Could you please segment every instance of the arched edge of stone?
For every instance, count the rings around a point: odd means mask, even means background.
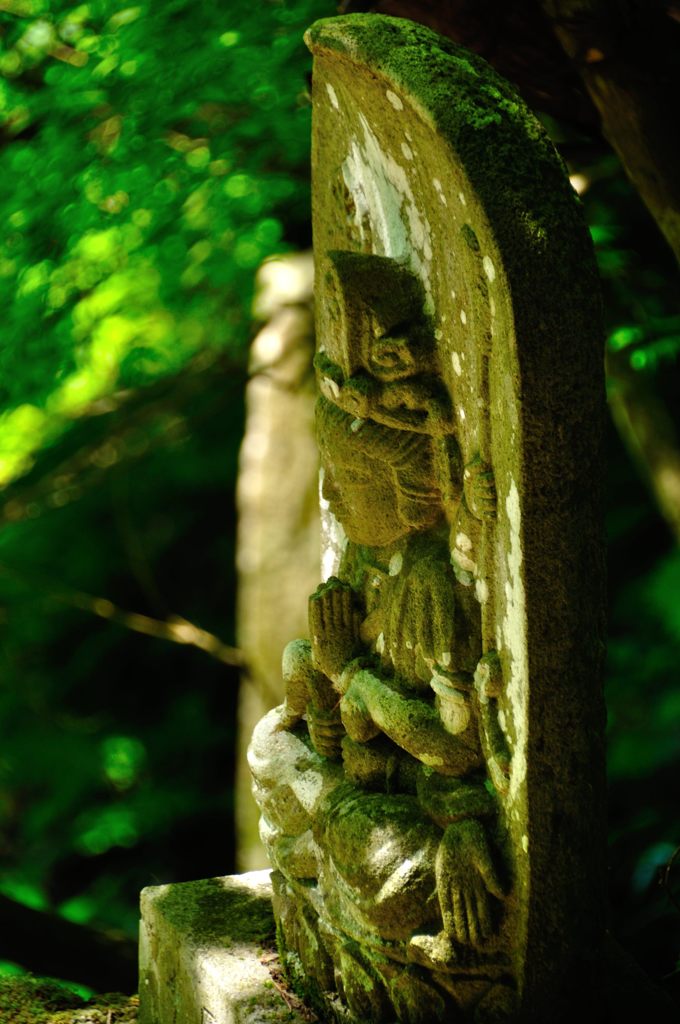
[[[524,591],[531,723],[526,748],[525,813],[519,827],[510,823],[515,851],[531,849],[518,912],[521,943],[519,972],[525,999],[524,1020],[540,1020],[547,1009],[541,1000],[549,975],[566,995],[595,968],[603,924],[604,842],[604,717],[602,691],[604,579],[601,501],[604,382],[600,300],[597,273],[578,198],[569,185],[565,168],[542,128],[515,93],[485,62],[420,25],[376,15],[354,15],[315,23],[305,40],[315,56],[350,63],[382,80],[396,113],[408,103],[449,148],[452,160],[462,165],[484,216],[489,251],[498,252],[500,267],[496,268],[509,300],[502,341],[518,411],[517,452],[507,454],[516,471],[522,582]]]

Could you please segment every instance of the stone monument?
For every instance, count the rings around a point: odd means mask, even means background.
[[[317,337],[317,436],[321,456],[326,578],[309,600],[309,641],[293,640],[283,654],[285,701],[258,723],[249,753],[263,839],[271,860],[279,944],[289,970],[329,1020],[394,1022],[557,1020],[593,996],[603,925],[603,563],[599,498],[604,385],[597,276],[579,205],[562,164],[542,129],[512,89],[480,59],[419,25],[373,14],[320,20],[307,34],[314,65],[313,203]]]

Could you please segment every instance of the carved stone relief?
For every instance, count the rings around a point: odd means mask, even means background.
[[[600,880],[596,828],[600,792],[599,529],[593,493],[583,489],[598,457],[601,391],[592,257],[563,171],[538,127],[509,88],[482,62],[423,28],[378,16],[352,16],[318,22],[308,35],[315,62],[315,252],[317,267],[317,424],[329,574],[309,600],[309,641],[293,640],[283,654],[286,700],[256,727],[249,754],[264,841],[274,868],[275,906],[284,958],[319,993],[338,993],[337,1018],[379,1022],[537,1020],[547,1004],[541,993],[563,989],[600,937],[599,909],[594,903],[577,951],[569,898],[592,899]],[[587,565],[592,578],[581,594],[572,585]],[[536,899],[552,899],[541,922]],[[555,928],[563,929],[562,948],[552,949]]]

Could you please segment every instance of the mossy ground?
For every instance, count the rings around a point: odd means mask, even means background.
[[[4,1024],[134,1024],[137,1020],[138,1001],[137,996],[129,996],[117,993],[93,996],[90,1000],[85,1000],[55,980],[27,977],[0,979],[0,1021]]]

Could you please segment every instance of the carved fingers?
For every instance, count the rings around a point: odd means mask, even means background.
[[[315,667],[333,681],[337,680],[347,662],[351,660],[357,652],[361,614],[357,606],[354,592],[350,586],[332,576],[327,582],[319,586],[309,600],[309,626],[312,639],[312,656]]]
[[[338,708],[328,710],[321,708],[310,702],[307,706],[307,725],[312,743],[317,753],[330,759],[339,759],[341,755],[341,744],[345,731]]]
[[[391,607],[388,635],[389,653],[397,672],[406,679],[412,679],[421,674],[424,667],[428,672],[437,664],[442,663],[453,649],[453,626],[455,619],[451,583],[440,563],[425,560],[404,581]]]
[[[465,945],[481,946],[491,935],[493,931],[489,910],[487,893],[476,879],[470,879],[468,885],[459,887],[451,886],[451,897],[453,909],[453,913],[449,915],[449,921],[445,923],[445,929],[459,942]]]
[[[436,859],[436,868],[438,892],[445,931],[461,943],[478,947],[483,945],[496,930],[496,914],[492,898],[500,900],[504,898],[504,892],[491,857],[484,829],[478,821],[472,819],[449,825],[444,834]]]

